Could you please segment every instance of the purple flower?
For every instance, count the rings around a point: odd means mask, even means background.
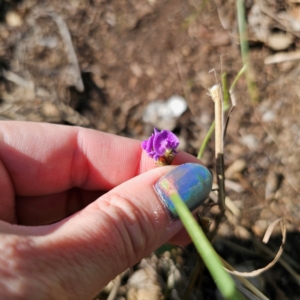
[[[142,148],[146,151],[149,156],[155,160],[160,162],[162,164],[170,164],[176,153],[176,149],[179,145],[179,141],[175,134],[167,130],[163,130],[160,132],[154,127],[154,132],[149,139],[142,142]]]

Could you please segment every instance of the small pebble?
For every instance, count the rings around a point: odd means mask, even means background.
[[[264,122],[268,122],[273,121],[275,117],[275,113],[273,111],[269,110],[265,112],[262,117],[262,121]]]
[[[225,178],[229,179],[233,179],[235,178],[237,173],[241,173],[242,172],[246,169],[247,165],[246,161],[243,159],[237,159],[226,169],[225,174]]]
[[[5,18],[7,25],[11,26],[12,27],[18,27],[22,25],[23,23],[23,21],[20,15],[15,11],[10,11],[6,14]]]

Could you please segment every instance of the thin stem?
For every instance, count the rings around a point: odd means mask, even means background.
[[[215,128],[215,120],[211,125],[204,139],[204,140],[201,145],[199,152],[197,156],[198,159],[201,159],[207,145],[210,139]]]
[[[254,73],[251,64],[249,52],[249,45],[247,37],[246,16],[244,2],[243,0],[236,0],[237,14],[239,31],[240,41],[241,52],[243,64],[248,66],[246,74],[246,77],[247,85],[251,100],[253,105],[256,105],[258,102],[258,90],[256,86]]]
[[[223,95],[224,103],[224,111],[226,111],[229,107],[229,92],[227,88],[227,74],[225,73],[223,73],[221,78],[222,86]]]
[[[237,83],[241,76],[243,75],[247,68],[247,65],[243,65],[243,66],[235,78],[229,90],[229,91],[233,91],[234,90]]]
[[[215,106],[215,151],[216,165],[217,181],[219,188],[218,199],[219,197],[219,206],[222,214],[225,210],[225,198],[224,175],[224,169],[223,152],[224,144],[223,135],[224,131],[223,116],[224,112],[223,111],[223,101],[221,89],[221,85],[214,85],[209,91],[211,97],[214,102]]]
[[[230,275],[225,271],[223,267],[220,259],[218,255],[215,251],[202,230],[185,204],[180,197],[178,193],[172,193],[170,197],[181,220],[188,233],[193,241],[198,252],[213,278],[219,290],[224,298],[228,300],[240,300],[245,298],[236,290],[234,282]]]

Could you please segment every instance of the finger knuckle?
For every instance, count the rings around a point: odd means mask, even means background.
[[[155,235],[153,221],[148,211],[143,207],[141,199],[134,199],[130,196],[124,194],[114,193],[109,193],[102,197],[102,198],[98,205],[102,212],[104,212],[109,223],[110,228],[113,228],[115,235],[123,246],[123,250],[127,255],[128,260],[132,261],[132,256],[137,257],[143,255],[153,240]]]

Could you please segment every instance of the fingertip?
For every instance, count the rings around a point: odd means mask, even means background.
[[[155,168],[158,167],[158,166],[154,159],[150,158],[147,154],[145,150],[144,152],[142,148],[141,150],[142,150],[140,157],[141,157],[139,169],[137,173],[137,175],[145,172]]]

